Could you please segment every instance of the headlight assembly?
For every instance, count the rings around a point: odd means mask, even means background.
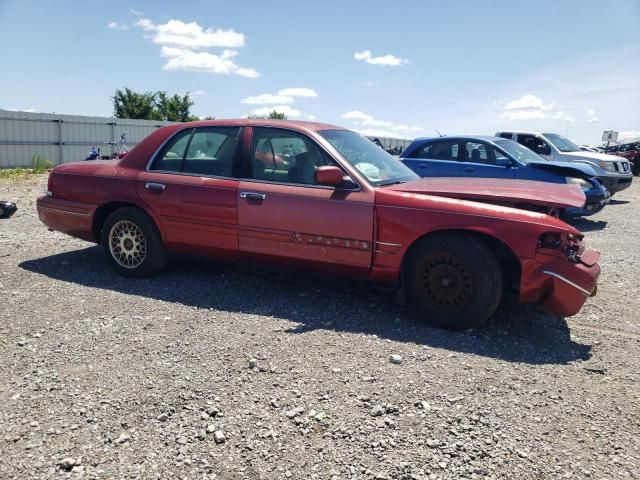
[[[601,160],[597,163],[599,163],[600,167],[607,171],[615,171],[615,167],[613,162],[603,161],[605,160]]]
[[[565,177],[567,183],[570,184],[575,184],[579,185],[582,189],[584,191],[588,190],[591,188],[593,188],[593,184],[589,181],[583,178],[577,177]]]

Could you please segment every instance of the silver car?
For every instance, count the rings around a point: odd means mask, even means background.
[[[552,161],[558,161],[586,163],[592,166],[596,172],[597,176],[612,195],[631,186],[633,176],[630,162],[625,158],[604,153],[599,153],[581,150],[575,143],[560,134],[518,131],[505,131],[497,132],[495,136],[514,140],[530,149],[546,159]]]

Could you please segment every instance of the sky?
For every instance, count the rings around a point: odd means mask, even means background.
[[[640,0],[531,1],[333,1],[243,1],[83,0],[0,0],[0,108],[18,110],[101,116],[112,116],[112,97],[116,89],[126,87],[139,91],[191,92],[194,115],[232,118],[265,113],[275,108],[292,118],[337,124],[369,135],[408,138],[441,134],[487,134],[513,129],[558,132],[580,143],[599,144],[604,129],[618,130],[621,137],[640,134]]]

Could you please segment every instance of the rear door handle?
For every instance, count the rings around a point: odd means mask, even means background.
[[[165,190],[165,184],[152,182],[148,182],[146,183],[145,184],[145,188],[151,191],[157,192],[161,192]]]
[[[267,198],[266,194],[258,192],[257,192],[244,191],[240,193],[240,197],[248,200],[259,201],[263,201]]]

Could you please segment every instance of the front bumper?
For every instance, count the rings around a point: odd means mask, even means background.
[[[598,177],[599,179],[609,191],[612,194],[623,190],[631,186],[633,177],[632,172],[627,175],[614,175],[604,176]]]
[[[598,262],[600,255],[596,250],[586,249],[581,256],[579,261],[575,263],[555,256],[544,254],[537,254],[534,259],[527,259],[522,262],[522,272],[520,298],[521,303],[537,303],[546,310],[562,316],[571,316],[578,313],[589,296],[595,295],[598,280],[601,270]]]
[[[564,211],[564,215],[567,217],[589,216],[599,212],[610,202],[610,193],[605,187],[600,186],[597,188],[593,188],[584,192],[586,197],[585,205],[581,208],[573,208],[575,207],[568,208]]]

